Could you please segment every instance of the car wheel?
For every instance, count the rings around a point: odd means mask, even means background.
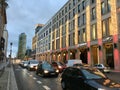
[[[39,74],[37,70],[36,73],[37,76]]]
[[[63,90],[67,90],[66,87],[65,82],[63,81],[61,81],[61,85]]]
[[[28,68],[29,71],[32,71],[30,70],[32,69]]]

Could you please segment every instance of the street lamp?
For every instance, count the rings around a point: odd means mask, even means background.
[[[11,41],[10,46],[10,58],[11,60],[12,52],[12,47],[13,43]]]

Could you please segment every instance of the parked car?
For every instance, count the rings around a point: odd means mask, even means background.
[[[69,67],[67,68],[63,71],[63,72],[61,76],[61,85],[63,90],[120,90],[120,84],[115,82],[111,80],[99,70],[97,68],[85,67],[77,68],[73,67]]]
[[[75,64],[82,64],[82,60],[72,59],[70,60],[68,60],[66,66],[69,67],[73,66]]]
[[[60,74],[66,67],[66,65],[61,62],[55,62],[55,61],[51,63],[54,68],[59,70]]]
[[[103,64],[95,64],[94,67],[95,67],[101,71],[104,72],[108,72],[106,73],[110,72],[110,67],[106,66]]]
[[[30,70],[36,70],[37,68],[37,64],[38,66],[39,62],[38,60],[29,60],[27,65],[27,69]]]
[[[90,65],[85,63],[79,64],[81,63],[72,64],[74,65],[72,66],[78,68],[83,67],[89,67]]]
[[[38,75],[39,73],[42,77],[47,76],[58,76],[59,72],[59,70],[54,68],[51,64],[47,62],[42,62],[44,63],[39,63],[37,67],[36,74]]]

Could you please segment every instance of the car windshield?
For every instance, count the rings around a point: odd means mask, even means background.
[[[28,61],[25,61],[24,64],[28,64]]]
[[[106,78],[106,76],[101,72],[100,71],[95,69],[96,70],[91,70],[83,69],[82,72],[84,75],[86,79],[97,79]]]
[[[53,69],[53,67],[48,63],[44,63],[43,66],[44,69]]]
[[[38,64],[39,62],[35,60],[29,62],[32,64]]]

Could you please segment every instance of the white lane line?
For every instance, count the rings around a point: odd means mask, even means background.
[[[32,78],[35,80],[38,78],[34,77]]]
[[[32,75],[28,75],[31,77],[32,77]]]
[[[43,83],[41,81],[37,81],[38,85],[39,84]]]
[[[46,90],[51,90],[49,87],[44,85],[43,88]]]

